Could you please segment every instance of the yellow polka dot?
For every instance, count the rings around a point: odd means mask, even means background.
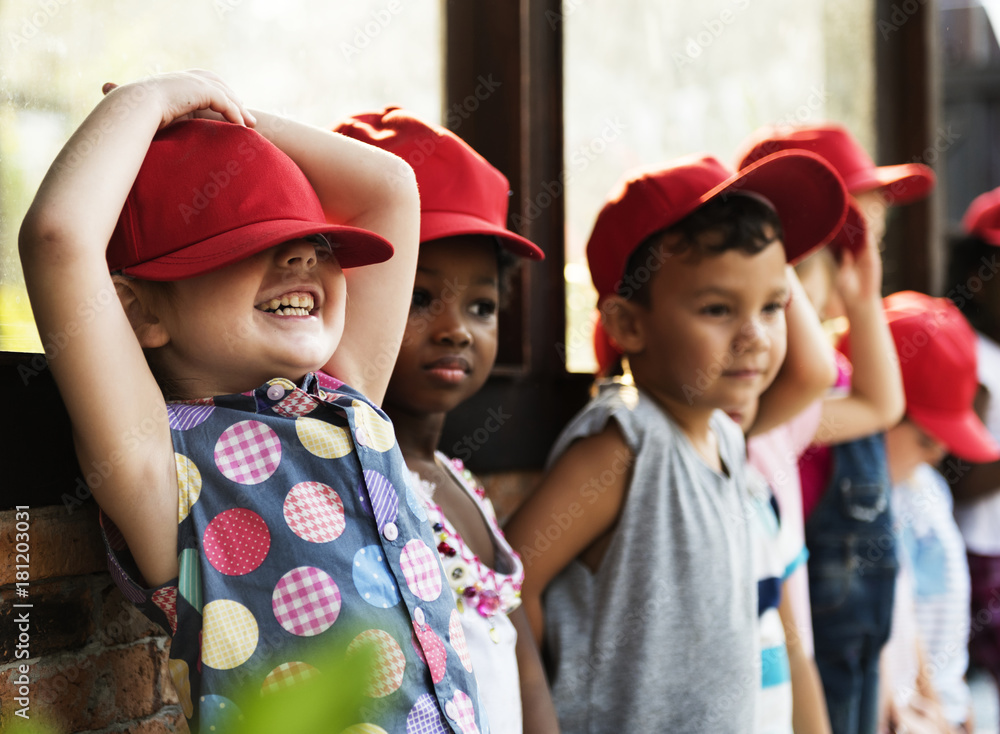
[[[380,452],[389,451],[395,444],[395,437],[391,423],[383,419],[368,405],[356,400],[351,403],[355,411],[355,417],[356,423],[363,427],[367,435],[366,443],[371,448]]]
[[[193,705],[191,697],[191,688],[189,676],[189,669],[187,664],[184,660],[178,659],[170,659],[168,662],[169,673],[177,693],[180,704],[186,717],[190,718],[193,713]]]
[[[229,600],[216,600],[205,605],[203,611],[202,661],[205,665],[220,670],[227,670],[237,667],[247,661],[256,649],[259,635],[257,622],[250,610],[237,602]]]
[[[340,458],[351,453],[353,447],[349,432],[347,429],[331,425],[320,420],[303,417],[298,417],[295,422],[298,438],[306,449],[311,453],[321,458],[330,459]]]
[[[187,457],[182,454],[175,453],[175,460],[179,494],[178,513],[178,523],[182,522],[188,516],[190,509],[198,500],[202,486],[202,478],[196,465]]]

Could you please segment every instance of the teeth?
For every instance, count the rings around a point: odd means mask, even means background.
[[[280,315],[307,315],[314,307],[314,298],[309,294],[293,294],[284,296],[279,299],[275,298],[256,306],[256,308],[260,310],[273,312]]]

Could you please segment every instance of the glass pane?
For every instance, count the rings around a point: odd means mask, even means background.
[[[692,153],[709,153],[731,166],[741,141],[763,124],[814,122],[833,118],[846,125],[870,151],[874,146],[874,34],[870,32],[875,14],[871,0],[816,3],[787,0],[711,0],[695,3],[651,3],[638,0],[604,3],[564,0],[562,18],[565,34],[565,160],[567,184],[566,258],[568,370],[593,371],[592,332],[595,300],[583,251],[597,212],[616,181],[631,167],[655,164]]]
[[[440,0],[353,0],[349,3],[303,0],[279,3],[268,0],[175,0],[169,4],[119,0],[96,3],[68,3],[64,0],[6,0],[0,7],[0,192],[0,351],[41,352],[20,272],[16,242],[18,227],[42,176],[64,142],[99,99],[104,81],[126,82],[154,72],[199,67],[217,72],[253,107],[279,112],[317,125],[329,125],[349,114],[395,105],[406,107],[429,120],[441,122],[442,34]]]

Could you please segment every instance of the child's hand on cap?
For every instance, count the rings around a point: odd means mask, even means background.
[[[212,72],[196,69],[187,71],[155,75],[121,87],[111,82],[105,83],[101,89],[106,96],[117,89],[121,95],[128,89],[143,89],[145,93],[153,92],[157,94],[163,108],[161,129],[176,121],[194,118],[202,118],[222,120],[253,128],[256,123],[256,119],[238,96],[222,79]]]
[[[846,248],[841,251],[835,281],[835,288],[846,304],[881,298],[882,278],[882,262],[876,239],[868,236],[864,247],[855,253]]]

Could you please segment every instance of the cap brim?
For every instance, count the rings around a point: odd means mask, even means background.
[[[950,453],[962,459],[977,463],[993,462],[1000,459],[1000,446],[971,408],[958,413],[950,412],[944,415],[939,411],[926,410],[915,406],[907,406],[907,414],[926,432],[946,446]]]
[[[836,236],[830,244],[830,248],[837,252],[849,251],[856,256],[865,248],[867,240],[867,226],[863,215],[855,205],[849,202],[848,209],[844,224]]]
[[[208,273],[239,261],[281,243],[318,234],[324,235],[331,242],[333,254],[342,268],[351,268],[388,261],[394,251],[392,245],[383,238],[367,230],[354,227],[298,220],[271,220],[247,225],[236,230],[228,231],[157,259],[125,268],[123,272],[142,279],[164,281],[180,280]]]
[[[845,181],[849,191],[854,194],[876,190],[880,191],[890,204],[906,204],[927,197],[934,187],[936,180],[935,174],[927,165],[917,163],[876,167]]]
[[[420,242],[464,235],[481,235],[497,237],[503,248],[516,255],[539,261],[544,259],[543,251],[527,239],[479,217],[465,213],[449,211],[431,211],[421,210]]]
[[[751,192],[765,197],[777,211],[784,233],[783,241],[788,262],[797,262],[822,245],[831,241],[841,229],[847,215],[847,195],[843,182],[831,166],[819,156],[808,151],[797,149],[777,152],[756,161],[740,171],[731,178],[703,196],[699,205],[716,196],[744,192]]]

